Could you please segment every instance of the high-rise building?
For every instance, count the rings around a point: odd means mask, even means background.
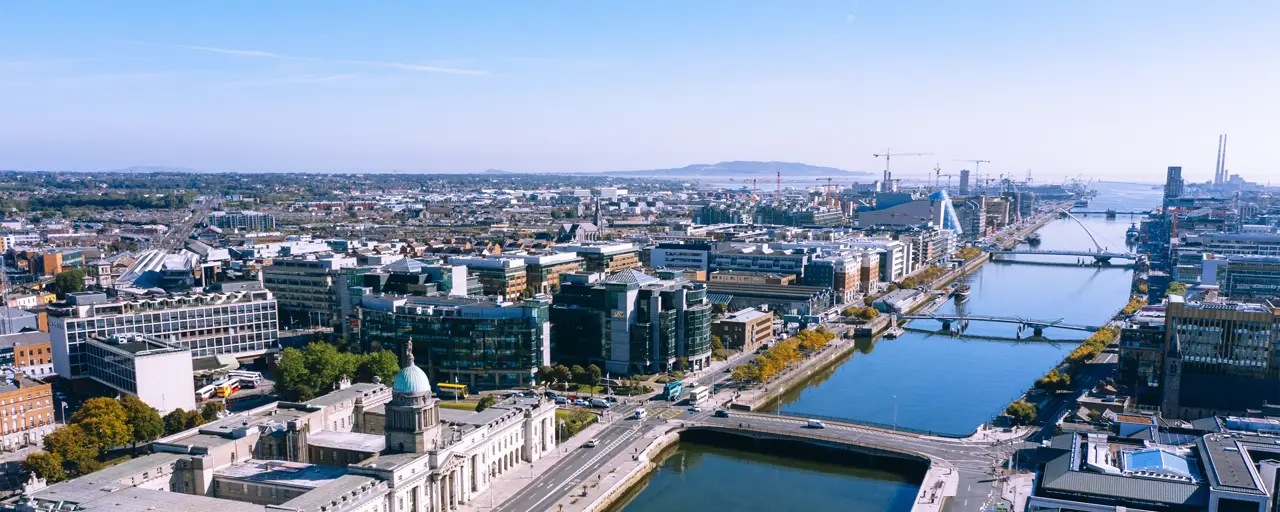
[[[958,192],[960,196],[967,196],[970,192],[970,171],[967,169],[960,170],[959,190]]]
[[[1268,305],[1233,302],[1204,302],[1186,301],[1182,296],[1170,295],[1165,315],[1163,414],[1166,418],[1189,419],[1228,414],[1244,414],[1265,404],[1280,403],[1280,312]]]
[[[1163,205],[1166,209],[1176,203],[1176,199],[1182,196],[1184,189],[1184,184],[1181,172],[1182,168],[1179,166],[1170,166],[1167,170],[1166,182],[1164,189],[1164,196]]]
[[[606,371],[621,374],[672,370],[682,358],[693,371],[705,368],[711,363],[710,330],[711,303],[707,300],[706,285],[690,283],[682,279],[661,280],[632,268],[606,277],[599,274],[582,273],[562,276],[561,291],[555,295],[551,311],[552,331],[555,342],[552,355],[558,362],[589,363],[604,363]]]
[[[390,349],[403,354],[405,342],[412,342],[416,362],[437,382],[463,383],[478,389],[533,385],[536,369],[550,363],[550,344],[549,301],[534,299],[513,303],[502,303],[464,298],[405,296],[362,297],[357,313],[362,347],[366,350]]]
[[[575,253],[555,253],[551,254],[503,254],[502,257],[523,260],[526,265],[526,269],[528,285],[535,294],[550,294],[559,288],[560,276],[564,274],[571,274],[582,270],[585,261]]]
[[[248,282],[218,283],[212,292],[129,299],[110,299],[104,293],[84,292],[69,294],[64,302],[48,305],[49,329],[55,370],[61,378],[74,379],[88,377],[88,357],[84,352],[84,345],[91,337],[110,338],[133,333],[149,335],[190,350],[192,357],[227,355],[239,358],[255,357],[278,350],[277,304],[273,294],[255,281]]]

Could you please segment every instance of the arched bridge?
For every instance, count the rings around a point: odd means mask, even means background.
[[[1109,261],[1112,259],[1119,259],[1136,260],[1138,256],[1132,253],[1125,252],[1097,251],[1099,252],[1090,251],[1051,250],[1024,249],[1026,250],[1003,250],[994,248],[987,251],[994,255],[1017,254],[1045,255],[1062,256],[1089,257],[1099,261]]]
[[[1015,324],[1031,327],[1035,336],[1043,335],[1043,330],[1047,328],[1055,328],[1087,332],[1093,332],[1099,330],[1101,326],[1082,325],[1067,323],[1063,319],[1051,320],[1039,320],[1013,316],[1008,317],[1000,316],[965,315],[903,315],[898,317],[904,319],[936,320],[942,322],[942,329],[950,329],[951,323],[964,321],[975,322],[989,322]]]
[[[1123,259],[1136,260],[1138,256],[1127,252],[1114,252],[1103,246],[1093,232],[1077,217],[1067,210],[1060,210],[1061,214],[1075,221],[1086,233],[1095,247],[1095,251],[1067,250],[1037,250],[1033,249],[1019,250],[1005,250],[998,248],[989,248],[988,252],[994,255],[1013,254],[1032,254],[1062,256],[1089,257],[1099,262],[1108,262],[1112,259]]]

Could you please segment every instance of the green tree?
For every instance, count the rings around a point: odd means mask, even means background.
[[[164,435],[171,435],[185,430],[187,417],[184,409],[178,408],[163,416]]]
[[[571,376],[570,381],[579,384],[588,384],[586,371],[581,365],[575,365],[570,368]]]
[[[60,455],[56,453],[47,453],[39,452],[28,455],[22,464],[22,468],[29,473],[33,473],[50,484],[64,480],[67,476],[66,472],[63,467],[64,463]]]
[[[1005,410],[1005,414],[1010,417],[1014,425],[1027,425],[1034,421],[1038,413],[1037,407],[1033,404],[1027,402],[1023,400],[1019,400],[1010,404]]]
[[[59,297],[65,297],[66,293],[71,293],[83,291],[84,287],[84,278],[86,275],[86,270],[77,268],[57,273],[54,280],[54,287]]]
[[[382,383],[390,385],[400,368],[399,359],[394,352],[387,349],[368,353],[361,356],[357,373],[357,382],[373,382],[373,377],[378,377]]]
[[[63,462],[63,466],[71,477],[79,476],[95,471],[102,466],[96,459],[97,447],[79,424],[71,424],[59,428],[45,436],[43,442],[45,451],[59,456]]]
[[[1169,284],[1166,291],[1166,296],[1171,295],[1185,295],[1188,286],[1184,283],[1175,281]]]
[[[220,414],[226,411],[226,407],[224,403],[216,401],[210,401],[203,405],[199,413],[202,421],[201,424],[217,420]]]
[[[498,399],[493,395],[484,395],[479,401],[476,405],[475,410],[476,412],[480,412],[496,404]]]
[[[572,382],[572,378],[573,374],[571,369],[564,365],[558,365],[553,368],[554,371],[553,380],[558,383],[565,384]]]
[[[725,315],[728,311],[728,305],[724,303],[716,302],[712,304],[712,310],[713,314],[717,316],[721,316]]]
[[[601,368],[594,364],[590,364],[586,369],[588,384],[592,386],[598,386],[602,376],[602,372]]]
[[[71,418],[71,422],[80,425],[88,437],[93,440],[100,455],[116,447],[128,444],[132,441],[133,437],[132,427],[128,422],[127,414],[121,403],[112,398],[104,397],[88,399]]]
[[[138,444],[151,442],[160,437],[164,433],[165,424],[163,419],[156,410],[132,395],[126,395],[120,403],[125,411],[128,424],[132,427],[132,440],[135,452]]]
[[[304,358],[305,368],[310,371],[311,379],[310,385],[318,392],[330,392],[343,376],[355,377],[358,364],[357,357],[353,354],[339,352],[335,346],[322,342],[314,342],[309,344],[304,352]]]
[[[310,399],[310,396],[302,399],[302,388],[311,388],[311,375],[307,369],[304,354],[301,350],[291,347],[283,350],[277,365],[277,382],[282,393],[287,399],[297,401]],[[310,391],[308,395],[313,395],[315,391]]]
[[[725,347],[723,341],[721,337],[717,335],[712,335],[710,338],[710,345],[713,350],[723,350]]]
[[[538,382],[545,386],[553,382],[554,380],[554,368],[548,365],[541,366],[534,375]]]
[[[859,309],[856,316],[860,319],[868,321],[875,319],[879,316],[879,312],[877,309],[870,307],[864,307]]]

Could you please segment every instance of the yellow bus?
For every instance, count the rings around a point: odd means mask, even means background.
[[[228,380],[218,384],[215,386],[216,392],[216,396],[220,398],[227,398],[240,390],[240,384],[239,380],[235,378],[232,378]]]
[[[467,394],[467,386],[463,384],[439,383],[437,386],[438,395],[442,398],[465,398]]]

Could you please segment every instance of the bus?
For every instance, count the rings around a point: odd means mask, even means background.
[[[664,388],[664,396],[667,401],[675,401],[679,399],[683,391],[683,383],[679,381],[675,381],[666,384]]]
[[[240,383],[238,378],[231,378],[216,385],[216,396],[220,398],[228,398],[240,390]]]
[[[439,383],[437,386],[437,393],[440,398],[453,398],[458,399],[467,397],[467,386],[463,384]]]
[[[694,384],[689,387],[687,394],[689,405],[696,405],[710,397],[710,390],[706,387]]]
[[[216,391],[216,387],[213,385],[208,385],[203,387],[196,391],[198,401],[204,401],[208,400],[213,397]]]
[[[241,385],[248,388],[257,388],[263,378],[262,374],[259,372],[239,370],[228,372],[228,377],[237,378]]]

